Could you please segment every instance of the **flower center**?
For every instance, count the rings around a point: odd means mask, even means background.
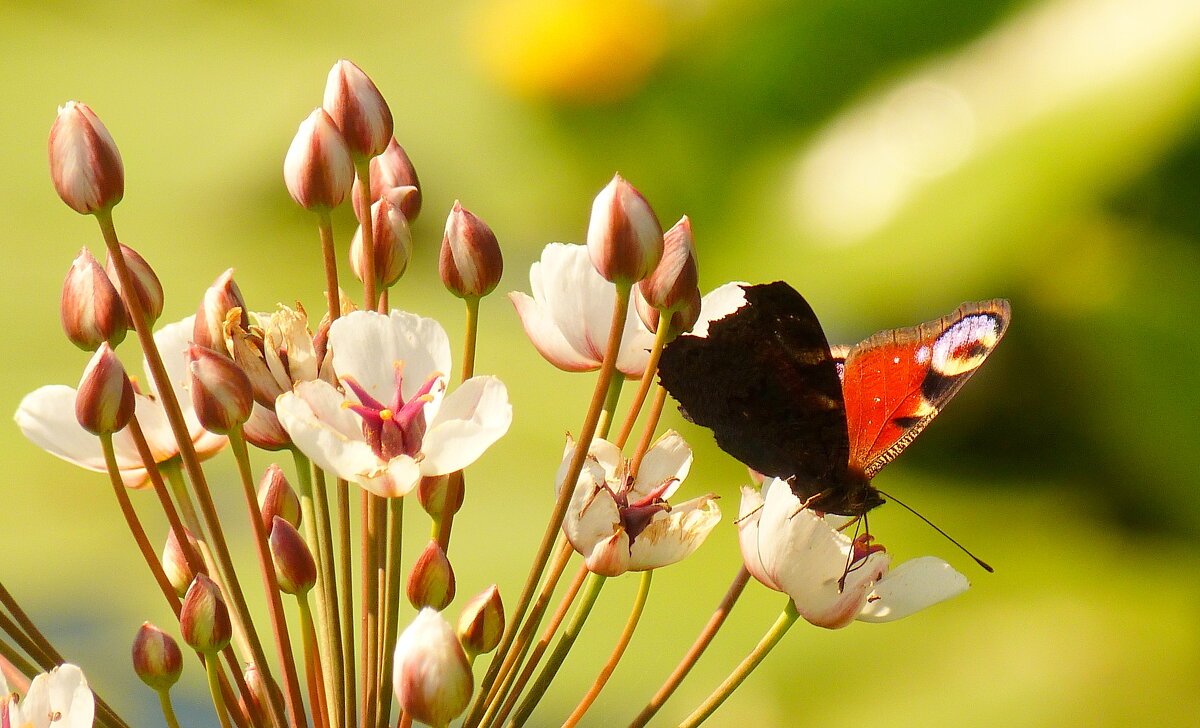
[[[348,403],[344,405],[362,417],[362,429],[368,443],[379,458],[386,461],[402,455],[415,457],[420,451],[426,428],[424,406],[433,400],[432,390],[441,385],[441,373],[434,373],[426,380],[412,398],[406,401],[403,397],[403,362],[395,362],[394,366],[395,372],[395,393],[392,403],[386,404],[375,399],[351,377],[343,377],[342,381],[358,398],[359,404]]]
[[[660,496],[678,479],[669,478],[640,500],[630,503],[629,496],[633,484],[632,478],[627,476],[625,487],[613,496],[617,504],[621,524],[629,537],[631,547],[639,534],[649,525],[656,513],[670,510],[670,504]]]

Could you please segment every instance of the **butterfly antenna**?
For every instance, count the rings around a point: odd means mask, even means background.
[[[940,528],[927,518],[911,507],[887,493],[878,491],[887,498],[896,503],[916,516],[956,546],[976,562],[981,568],[990,573],[994,573],[994,568],[976,556],[964,546]]]

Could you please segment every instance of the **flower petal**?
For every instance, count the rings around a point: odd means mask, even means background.
[[[356,311],[340,318],[331,325],[329,340],[333,355],[333,366],[339,377],[352,377],[375,399],[390,404],[394,398],[396,377],[395,363],[404,363],[403,398],[409,400],[432,374],[446,374],[451,366],[450,345],[445,331],[437,321],[394,309],[389,316],[370,311]]]
[[[527,336],[540,355],[557,368],[570,372],[584,372],[597,369],[601,362],[581,354],[566,339],[544,307],[528,295],[520,292],[512,292],[508,295],[515,308]]]
[[[593,460],[588,459],[585,465],[568,505],[562,527],[564,534],[578,552],[587,557],[599,544],[610,539],[620,528],[620,518],[617,506],[609,490],[603,486],[603,473],[601,467]]]
[[[884,622],[899,619],[965,592],[970,585],[968,580],[945,561],[932,556],[924,556],[904,562],[880,579],[857,618],[869,622]]]
[[[443,400],[424,437],[422,448],[421,472],[425,475],[441,475],[460,470],[474,462],[494,443],[507,432],[512,420],[512,407],[508,400],[506,387],[501,380],[492,376],[478,376],[465,382]]]
[[[419,482],[421,477],[420,467],[414,459],[406,455],[400,455],[388,462],[385,467],[377,471],[363,474],[353,480],[368,491],[385,498],[404,496],[413,490]]]
[[[721,519],[721,513],[714,496],[708,495],[688,501],[673,508],[668,512],[658,512],[649,525],[634,539],[630,556],[630,570],[643,570],[661,567],[681,561],[697,549]]]
[[[280,396],[276,403],[276,414],[281,424],[301,451],[316,464],[342,478],[361,484],[363,480],[379,477],[388,465],[380,460],[366,442],[356,415],[342,406],[343,397],[335,388],[321,380],[296,384],[293,391]]]
[[[783,590],[772,575],[767,572],[761,558],[759,543],[759,523],[764,502],[764,497],[758,489],[742,485],[741,492],[742,496],[737,524],[738,528],[739,544],[745,566],[752,576],[769,588],[778,591]]]
[[[675,482],[659,496],[666,501],[678,488],[679,484],[688,474],[693,458],[691,449],[681,435],[672,429],[661,435],[646,453],[640,465],[631,493],[631,501],[640,500],[668,479],[674,478]]]
[[[629,551],[629,539],[627,534],[623,529],[619,529],[615,534],[597,544],[591,552],[585,555],[584,563],[588,570],[601,576],[610,577],[618,576],[628,571],[630,562]]]

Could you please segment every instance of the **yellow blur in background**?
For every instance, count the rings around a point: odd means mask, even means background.
[[[364,67],[391,103],[397,132],[424,182],[425,211],[414,227],[415,260],[392,296],[393,305],[440,319],[457,342],[463,313],[435,276],[443,216],[456,198],[494,227],[507,256],[502,290],[529,290],[528,267],[548,241],[583,242],[591,198],[617,170],[648,196],[666,227],[686,213],[694,224],[704,290],[729,280],[788,280],[811,301],[832,340],[845,343],[945,314],[963,300],[1010,297],[1015,317],[1007,338],[954,404],[878,481],[998,567],[988,576],[912,516],[891,507],[872,513],[872,529],[898,560],[932,552],[951,561],[974,582],[968,594],[902,622],[829,631],[797,626],[710,725],[1053,726],[1196,726],[1200,708],[1197,535],[1200,531],[1200,335],[1200,5],[1191,0],[810,0],[564,0],[445,0],[439,3],[6,4],[0,30],[4,175],[0,177],[5,325],[0,402],[11,413],[22,395],[43,383],[75,383],[87,358],[62,338],[56,315],[62,277],[80,246],[100,247],[94,223],[61,205],[49,183],[44,142],[57,105],[74,98],[91,104],[115,137],[125,160],[128,191],[115,216],[123,237],[153,264],[167,289],[166,323],[194,312],[204,288],[230,265],[252,308],[299,300],[318,310],[322,279],[313,219],[290,201],[281,180],[282,159],[297,125],[319,101],[327,68],[344,56]],[[13,426],[3,429],[3,580],[134,725],[161,725],[154,698],[133,676],[127,648],[142,620],[172,621],[121,525],[103,477],[76,470],[35,449]],[[503,377],[515,406],[514,430],[471,469],[451,553],[463,599],[496,581],[508,603],[515,599],[548,510],[564,432],[580,425],[592,380],[551,369],[530,348],[507,300],[485,299],[477,371]],[[730,515],[696,556],[658,575],[647,613],[624,661],[585,724],[618,726],[644,704],[705,621],[740,564]],[[783,597],[752,583],[711,650],[660,716],[664,726],[680,719],[745,655],[782,607]],[[613,581],[533,725],[551,725],[580,698],[628,613],[636,578]],[[668,419],[697,449],[688,492],[717,491],[731,514],[745,471],[673,412]],[[229,457],[218,457],[213,478],[246,572],[253,567]],[[211,721],[200,672],[189,662],[179,693],[188,725]],[[427,524],[410,509],[408,555],[423,543]],[[343,252],[353,225],[342,209],[334,223]]]

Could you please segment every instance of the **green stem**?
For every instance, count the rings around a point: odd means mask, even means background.
[[[326,282],[328,310],[330,321],[334,321],[339,317],[341,308],[337,266],[337,260],[331,218],[328,210],[319,210],[318,215],[318,225]]]
[[[337,491],[339,556],[338,581],[340,594],[341,622],[341,663],[344,676],[344,705],[345,725],[354,727],[357,723],[357,706],[355,699],[357,692],[355,666],[353,580],[349,488],[349,482],[339,478],[336,482]]]
[[[319,726],[329,726],[328,720],[329,712],[328,707],[331,697],[324,692],[325,681],[324,672],[321,660],[312,613],[307,592],[295,594],[300,618],[304,656],[311,709],[314,716],[314,723]]]
[[[464,479],[461,471],[448,475],[443,511],[433,520],[434,537],[441,546],[444,552],[448,554],[454,517],[457,511],[461,507],[464,489]],[[473,377],[478,333],[479,297],[468,297],[463,300],[466,306],[465,325],[465,335],[460,384]]]
[[[793,602],[789,600],[786,607],[752,652],[737,666],[717,689],[681,723],[679,728],[694,728],[710,717],[764,659],[799,617]]]
[[[403,570],[401,560],[404,497],[388,498],[388,528],[385,570],[386,578],[386,607],[382,616],[384,631],[382,662],[379,673],[379,680],[382,685],[389,685],[393,668],[394,648],[398,633],[398,614]],[[379,691],[379,702],[377,723],[380,728],[387,728],[391,711],[392,690],[385,688]]]
[[[206,653],[205,658],[206,671],[210,692],[217,715],[222,728],[231,728],[228,712],[219,685],[218,672],[217,668],[218,662],[215,658],[215,653]]]
[[[644,373],[640,381],[639,386],[615,443],[619,449],[623,448],[631,434],[635,425],[638,415],[653,384],[662,352],[670,336],[669,326],[660,325],[657,332]]]
[[[320,559],[319,578],[320,597],[324,618],[328,620],[328,627],[323,629],[323,634],[327,634],[328,643],[327,647],[328,661],[324,663],[334,675],[334,686],[338,689],[330,696],[329,707],[334,714],[335,725],[340,725],[343,720],[346,698],[346,682],[341,676],[346,670],[338,641],[341,630],[341,617],[338,606],[342,597],[338,586],[328,494],[324,471],[314,466],[312,470],[313,475],[312,492],[313,509],[317,523],[318,548],[314,556]],[[346,598],[349,598],[349,582],[347,582]]]
[[[160,701],[160,705],[168,728],[180,728],[169,694],[169,689],[157,690]]]
[[[601,438],[607,438],[623,388],[624,378],[619,372],[610,383],[605,402],[597,428],[596,437]]]

